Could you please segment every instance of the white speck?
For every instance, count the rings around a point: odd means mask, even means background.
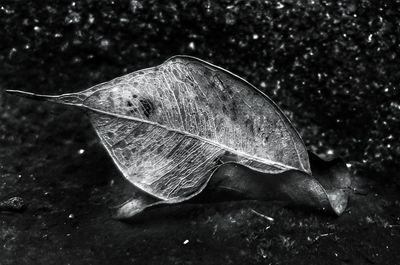
[[[105,50],[109,48],[110,46],[110,41],[107,39],[102,39],[100,43],[100,47],[104,49]]]
[[[334,253],[335,257],[338,257],[338,254],[336,253]]]
[[[228,12],[227,14],[226,12],[225,19],[225,23],[228,25],[234,25],[236,23],[236,19],[234,15],[230,12]]]
[[[346,167],[349,168],[353,167],[352,166],[352,164],[350,163],[346,163]]]
[[[183,243],[183,245],[185,245],[189,243],[189,240],[187,238]]]
[[[35,26],[34,29],[35,32],[38,32],[42,29],[38,26]]]
[[[69,214],[68,218],[71,219],[75,218],[74,214]]]
[[[368,37],[368,41],[369,43],[373,41],[372,40],[373,34],[370,34]]]
[[[143,8],[143,6],[141,2],[137,0],[131,0],[130,3],[130,5],[132,13],[134,13],[134,14],[138,11]]]
[[[10,60],[13,56],[17,51],[17,50],[14,46],[10,51],[8,55],[8,56]]]
[[[188,44],[189,49],[194,50],[195,50],[195,45],[193,41]]]
[[[79,149],[78,152],[79,155],[81,155],[86,151],[83,149]]]
[[[95,19],[93,15],[94,14],[89,14],[88,22],[91,24],[94,23]]]
[[[22,175],[20,174],[19,173],[18,178],[22,178]]]
[[[253,36],[252,36],[254,40],[256,40],[260,37],[259,36],[258,34],[253,34]]]
[[[333,155],[334,153],[335,152],[331,149],[330,149],[328,150],[327,151],[327,155]]]
[[[75,12],[71,12],[65,19],[66,24],[76,24],[80,22],[81,18],[80,14],[79,14]]]
[[[250,211],[259,216],[271,222],[274,222],[274,218],[268,216],[260,213],[254,210],[255,209],[250,209]]]
[[[129,19],[125,17],[121,17],[120,20],[121,23],[128,23],[129,21]]]
[[[262,88],[266,88],[267,84],[266,86],[266,82],[262,81],[260,84],[260,85]]]
[[[398,110],[400,110],[400,104],[399,104],[395,102],[391,102],[390,105],[390,107],[394,108]]]

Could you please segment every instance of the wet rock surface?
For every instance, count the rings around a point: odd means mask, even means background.
[[[399,30],[397,26],[400,12],[400,3],[357,1],[310,1],[302,4],[292,1],[92,1],[77,2],[39,1],[32,2],[8,1],[0,3],[0,120],[0,202],[19,196],[24,201],[25,211],[1,211],[0,216],[0,264],[251,264],[321,264],[394,264],[400,258],[396,247],[400,243],[399,190],[399,170],[400,147],[397,137],[400,127],[399,63]],[[109,207],[127,199],[131,191],[99,143],[84,113],[74,109],[7,96],[2,92],[6,89],[18,89],[40,93],[56,94],[77,91],[126,73],[160,63],[174,54],[193,55],[233,71],[257,86],[273,99],[293,121],[311,150],[325,156],[340,155],[347,161],[354,175],[362,179],[368,191],[352,198],[348,212],[338,218],[298,209],[288,209],[272,203],[254,202],[236,202],[212,204],[187,204],[149,213],[141,219],[128,223],[111,220]],[[253,210],[273,218],[273,222],[256,214]]]

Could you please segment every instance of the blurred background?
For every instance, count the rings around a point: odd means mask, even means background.
[[[93,85],[136,70],[160,64],[172,55],[181,54],[193,55],[227,69],[241,76],[263,91],[279,105],[291,119],[312,151],[330,156],[342,156],[352,166],[366,174],[397,179],[396,173],[399,169],[400,149],[398,138],[400,127],[400,67],[398,62],[400,53],[400,30],[398,26],[400,7],[400,2],[390,1],[246,1],[232,0],[212,1],[208,0],[162,1],[94,1],[2,1],[0,8],[0,89],[16,89],[53,94],[82,90]],[[5,117],[12,107],[7,103],[12,100],[1,94],[2,124],[0,128],[3,143],[13,139],[4,139],[12,129],[7,127]],[[20,100],[18,104],[31,104],[25,100]]]
[[[72,1],[62,0],[16,1],[0,0],[0,201],[17,195],[24,200],[26,211],[20,214],[0,215],[1,264],[108,264],[112,260],[119,264],[135,262],[159,264],[161,259],[171,264],[250,264],[268,261],[274,264],[322,264],[337,264],[341,262],[391,264],[398,261],[395,238],[399,239],[400,143],[398,139],[400,130],[400,1],[256,0],[190,0]],[[176,54],[192,55],[227,69],[247,80],[263,91],[281,107],[297,128],[309,149],[325,157],[342,156],[354,175],[365,177],[379,184],[366,197],[369,201],[361,207],[351,206],[343,217],[338,219],[261,204],[234,204],[200,207],[168,217],[155,218],[130,226],[111,219],[108,209],[118,191],[113,188],[122,178],[101,146],[87,118],[81,110],[5,95],[4,89],[17,89],[38,93],[57,94],[78,91],[133,71],[157,65]],[[271,224],[250,212],[247,205],[275,218],[275,223]]]

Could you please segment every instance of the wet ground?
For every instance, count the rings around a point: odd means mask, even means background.
[[[155,1],[128,1],[121,4],[92,1],[72,2],[39,1],[28,3],[1,2],[0,65],[0,201],[19,196],[26,206],[19,211],[1,211],[0,216],[0,264],[293,264],[396,264],[400,257],[399,174],[400,147],[398,141],[400,107],[398,87],[400,79],[397,18],[400,13],[400,5],[374,4],[364,1],[353,3],[318,1],[300,5],[290,1],[277,2],[251,1],[171,1],[167,4]],[[80,90],[122,74],[159,63],[175,54],[190,54],[210,61],[241,75],[271,96],[293,121],[311,150],[323,155],[340,155],[347,161],[354,175],[364,179],[370,187],[368,194],[353,197],[347,212],[339,218],[299,209],[288,209],[273,203],[257,202],[233,202],[213,204],[188,204],[150,213],[128,224],[111,218],[111,207],[123,199],[128,189],[114,165],[101,146],[84,113],[70,108],[10,97],[2,93],[6,88],[53,94]],[[253,211],[274,218],[269,221]]]

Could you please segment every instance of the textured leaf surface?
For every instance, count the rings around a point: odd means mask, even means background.
[[[300,137],[289,121],[280,110],[268,97],[244,80],[225,70],[195,58],[186,56],[175,56],[158,66],[135,72],[95,86],[82,92],[57,96],[44,96],[27,93],[24,95],[65,104],[83,107],[87,109],[96,132],[110,155],[123,174],[131,183],[162,201],[171,203],[186,200],[200,193],[207,184],[214,171],[224,162],[234,162],[255,171],[271,175],[293,170],[311,174],[307,151]],[[143,202],[134,202],[128,210],[143,207]]]
[[[86,91],[87,99],[82,104],[105,114],[92,113],[91,117],[95,128],[110,154],[126,177],[133,183],[144,190],[162,199],[172,199],[185,197],[197,192],[207,181],[218,162],[218,158],[228,152],[239,156],[238,162],[266,172],[278,172],[292,168],[309,171],[308,161],[304,146],[294,129],[277,108],[263,95],[241,79],[210,65],[191,58],[176,57],[157,67],[148,69],[131,74]]]
[[[290,169],[297,169],[310,172],[307,154],[304,145],[294,128],[277,107],[268,98],[245,81],[226,71],[205,62],[189,57],[178,56],[170,59],[159,66],[135,72],[91,88],[75,95],[77,98],[65,96],[59,99],[70,104],[79,104],[92,110],[89,114],[95,129],[109,153],[127,179],[140,188],[161,199],[172,199],[185,197],[197,192],[207,181],[218,162],[218,158],[228,153],[234,155],[237,162],[265,172],[279,172]]]

